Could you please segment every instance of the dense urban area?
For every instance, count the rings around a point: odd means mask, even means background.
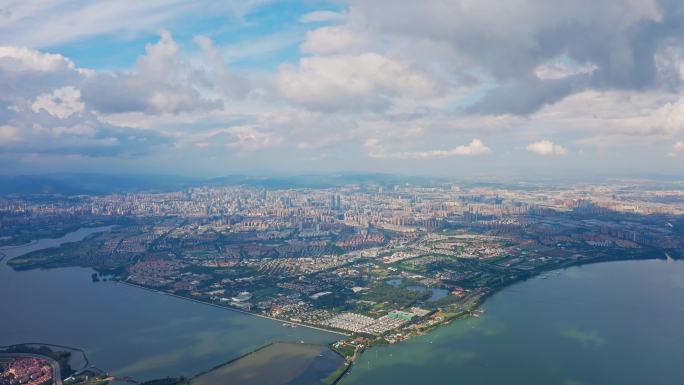
[[[22,357],[18,358],[6,359],[0,362],[4,370],[0,374],[0,384],[7,385],[40,385],[51,384],[53,381],[52,367],[48,361],[40,358],[30,357]]]
[[[7,261],[16,270],[78,266],[94,268],[93,281],[116,281],[283,321],[283,327],[315,327],[345,334],[331,347],[351,361],[364,349],[375,344],[395,343],[421,334],[461,316],[478,316],[481,301],[505,285],[567,266],[613,260],[684,257],[684,185],[638,181],[617,181],[552,187],[540,184],[439,184],[428,186],[358,183],[329,188],[268,189],[248,186],[188,188],[182,191],[104,195],[9,197],[0,200],[0,245],[11,245],[42,237],[54,237],[81,227],[112,226],[82,241],[32,253]],[[38,360],[24,359],[9,367],[14,376],[8,383],[42,383],[51,372]]]
[[[71,368],[72,353],[77,352],[65,347],[56,348],[39,344],[24,344],[22,345],[14,345],[0,348],[0,385],[105,385],[113,379],[95,367],[80,368]]]

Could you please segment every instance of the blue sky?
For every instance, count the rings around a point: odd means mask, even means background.
[[[274,70],[283,62],[295,62],[299,56],[299,46],[307,30],[311,29],[314,25],[304,25],[298,21],[302,16],[312,12],[326,10],[337,12],[344,11],[340,4],[316,1],[278,1],[254,9],[244,15],[236,15],[228,13],[220,13],[213,15],[197,14],[187,18],[182,15],[172,18],[163,24],[163,28],[171,32],[178,43],[192,52],[197,50],[193,43],[194,35],[205,35],[211,37],[215,44],[221,46],[242,44],[253,41],[277,40],[280,35],[284,41],[291,40],[288,44],[282,44],[275,49],[253,57],[246,57],[231,63],[231,67],[247,69]],[[59,53],[71,59],[80,67],[108,70],[126,69],[134,65],[137,57],[145,53],[145,45],[155,43],[159,38],[158,31],[141,31],[128,36],[105,34],[43,47],[46,51]]]
[[[674,0],[589,1],[529,0],[509,4],[490,0],[469,0],[279,1],[257,0],[213,2],[194,0],[105,1],[99,0],[0,1],[0,112],[0,160],[8,173],[77,172],[136,172],[217,175],[264,170],[289,173],[362,171],[467,176],[567,176],[684,174],[684,81],[684,5]]]

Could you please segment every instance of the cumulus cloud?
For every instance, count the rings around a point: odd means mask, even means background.
[[[684,138],[684,38],[684,2],[653,0],[577,0],[525,0],[509,3],[492,0],[472,1],[349,0],[341,3],[342,12],[318,11],[296,17],[279,31],[270,26],[263,34],[224,46],[208,38],[227,32],[208,25],[205,35],[187,39],[194,32],[163,21],[207,6],[196,1],[152,0],[136,5],[123,2],[77,1],[64,8],[65,0],[50,0],[55,9],[32,2],[12,1],[0,32],[0,50],[0,136],[4,152],[72,154],[140,154],[173,141],[174,149],[203,147],[229,158],[234,154],[273,149],[251,159],[266,168],[290,162],[294,149],[312,159],[347,159],[352,163],[366,157],[415,160],[486,154],[492,151],[479,139],[454,147],[444,143],[459,143],[464,138],[489,138],[542,155],[563,155],[567,149],[546,139],[532,144],[530,138],[563,138],[574,143],[605,147],[632,146],[665,162],[663,155],[684,157],[684,151],[672,144]],[[98,36],[111,44],[129,47],[165,25],[184,36],[177,40],[167,31],[146,47],[142,56],[116,71],[83,69],[63,55],[13,45],[39,47],[42,41],[63,42]],[[595,151],[590,156],[613,156],[621,151]],[[256,32],[264,21],[258,17],[248,20]],[[477,164],[495,163],[493,157],[480,158]],[[288,61],[278,66],[276,61],[287,55]],[[286,159],[273,155],[282,149]],[[514,159],[525,151],[506,155]],[[549,162],[567,162],[559,156]],[[28,20],[45,20],[38,26]],[[82,40],[83,48],[93,41]]]
[[[567,152],[565,148],[550,141],[546,140],[536,142],[529,144],[526,148],[526,150],[540,155],[565,155]]]
[[[14,72],[26,72],[30,71],[45,72],[61,72],[75,69],[75,64],[70,60],[59,54],[42,53],[36,50],[24,47],[4,46],[0,46],[0,67],[3,71]]]
[[[417,159],[444,158],[454,156],[476,156],[490,153],[491,149],[485,145],[480,139],[474,139],[467,145],[461,145],[449,150],[410,151],[402,152],[386,152],[379,140],[375,138],[371,138],[364,143],[364,147],[369,150],[368,155],[373,158],[386,159]]]
[[[39,93],[51,91],[57,88],[78,83],[88,71],[76,68],[75,63],[61,55],[41,52],[36,50],[23,47],[5,46],[0,46],[0,97],[0,101],[4,101],[9,104],[25,103],[28,99],[32,99]]]
[[[611,0],[589,1],[529,0],[503,4],[495,0],[485,0],[476,2],[429,0],[417,2],[408,0],[386,0],[372,1],[350,0],[352,7],[348,28],[361,29],[408,55],[413,48],[426,40],[448,48],[452,51],[449,55],[425,57],[424,61],[449,59],[452,68],[468,69],[489,85],[482,100],[468,111],[489,114],[528,114],[574,93],[589,89],[609,90],[614,89],[644,90],[670,86],[682,82],[679,77],[665,76],[663,69],[668,59],[656,60],[662,51],[672,47],[682,47],[682,42],[678,35],[684,26],[684,3],[675,1],[633,0],[618,2]],[[420,24],[415,20],[430,20]]]
[[[82,90],[82,96],[85,102],[101,113],[143,112],[149,114],[178,113],[192,111],[203,111],[219,109],[223,106],[223,100],[221,96],[240,97],[244,96],[248,88],[247,82],[229,72],[223,60],[209,38],[202,36],[195,37],[195,41],[202,50],[204,61],[196,66],[180,59],[180,47],[169,32],[163,31],[157,44],[147,44],[145,55],[139,57],[135,70],[124,72],[100,73],[88,79]]]
[[[478,155],[482,155],[491,152],[490,148],[484,145],[482,141],[478,139],[473,139],[469,145],[465,146],[462,145],[457,147],[452,151],[456,155],[462,155],[467,156]]]
[[[245,96],[249,90],[250,86],[248,80],[232,73],[228,68],[227,64],[219,51],[214,45],[210,38],[202,35],[197,35],[194,40],[200,48],[202,52],[204,60],[204,65],[201,70],[195,70],[194,74],[200,82],[204,82],[208,87],[218,93],[231,98],[241,98]]]
[[[286,99],[309,108],[325,110],[346,109],[382,109],[391,104],[392,97],[403,96],[418,98],[434,96],[438,91],[438,85],[424,73],[387,57],[376,53],[365,53],[358,55],[338,55],[305,57],[300,60],[298,66],[282,65],[277,76],[277,82],[280,92]]]
[[[52,115],[63,119],[67,118],[76,113],[80,114],[84,112],[85,108],[84,104],[80,99],[80,91],[72,86],[67,86],[55,90],[50,94],[45,93],[38,96],[31,106],[31,109],[35,112],[39,112],[43,110]]]
[[[58,54],[46,53],[27,48],[6,46],[0,48],[0,97],[0,143],[5,154],[46,154],[92,156],[126,156],[139,155],[160,144],[169,142],[167,138],[157,132],[139,130],[107,124],[100,120],[82,99],[80,88],[95,75],[94,71],[77,67],[70,59]]]

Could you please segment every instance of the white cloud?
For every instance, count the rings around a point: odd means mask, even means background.
[[[226,63],[219,51],[214,45],[211,39],[205,36],[198,35],[193,39],[200,48],[202,52],[205,64],[203,68],[206,79],[216,91],[229,97],[239,98],[245,96],[249,89],[249,85],[246,79],[237,76],[230,72]]]
[[[37,113],[43,110],[56,117],[63,119],[67,118],[76,113],[81,114],[85,111],[85,106],[80,97],[80,91],[72,86],[68,86],[54,90],[51,94],[45,93],[38,96],[31,106],[32,110]]]
[[[358,55],[339,55],[306,57],[301,59],[298,66],[282,65],[277,76],[277,82],[280,92],[286,99],[313,109],[333,110],[338,109],[381,109],[390,104],[393,97],[425,98],[436,95],[438,87],[425,73],[415,70],[406,65],[376,53],[365,53]]]
[[[417,159],[444,158],[454,156],[476,156],[490,153],[491,149],[485,145],[480,139],[474,139],[467,145],[461,145],[449,150],[410,151],[404,152],[386,152],[377,138],[371,138],[364,143],[364,147],[369,150],[368,155],[373,158],[386,159]]]
[[[346,25],[366,33],[394,57],[410,57],[427,68],[430,64],[449,73],[453,82],[461,80],[487,83],[469,110],[476,113],[497,115],[514,114],[526,116],[569,95],[589,89],[619,89],[642,90],[663,86],[677,86],[680,81],[657,73],[657,67],[654,63],[655,53],[668,46],[681,46],[681,39],[676,33],[683,24],[680,15],[684,8],[681,2],[665,2],[654,0],[631,0],[620,2],[612,0],[577,1],[547,0],[530,0],[510,2],[491,0],[471,1],[413,0],[349,0],[352,5]],[[427,50],[416,53],[416,48],[427,43],[443,48],[431,54]],[[668,32],[660,33],[641,25],[657,25]]]
[[[478,139],[473,139],[469,145],[465,146],[462,145],[455,148],[452,152],[456,155],[462,155],[466,156],[481,155],[491,152],[490,148],[484,145],[482,141]]]
[[[80,82],[90,71],[76,68],[75,63],[61,55],[41,52],[30,48],[10,46],[0,46],[0,102],[5,101],[14,108],[22,109],[28,107],[37,95]]]
[[[157,44],[146,44],[146,53],[138,58],[137,66],[131,71],[110,73],[103,73],[90,77],[82,89],[82,96],[86,103],[101,113],[108,114],[135,112],[157,115],[168,113],[173,114],[192,111],[203,111],[219,109],[223,106],[225,96],[238,98],[244,96],[248,89],[248,83],[229,72],[221,56],[207,37],[199,36],[194,41],[199,45],[203,55],[200,63],[191,63],[183,60],[180,53],[180,47],[168,31],[163,31]]]
[[[254,151],[275,146],[281,143],[281,139],[271,133],[261,131],[252,126],[237,126],[227,129],[227,132],[231,134],[234,140],[229,145],[242,151]]]
[[[19,129],[16,127],[8,125],[0,125],[0,145],[10,144],[21,140],[19,134]]]
[[[684,97],[680,97],[679,99],[672,102],[665,103],[662,107],[658,108],[652,115],[645,116],[646,120],[650,123],[649,126],[661,129],[671,133],[679,133],[684,132]]]
[[[4,46],[0,46],[0,67],[3,71],[14,72],[34,71],[45,72],[56,72],[75,69],[75,65],[72,61],[59,54],[43,53],[26,47]]]
[[[164,26],[185,36],[177,41],[166,32],[129,68],[114,71],[81,69],[65,56],[18,47],[0,47],[0,123],[6,143],[17,143],[11,151],[86,153],[88,144],[115,143],[144,152],[146,133],[162,136],[149,141],[173,141],[180,150],[201,147],[225,156],[270,148],[249,160],[269,168],[291,167],[296,156],[327,158],[327,167],[334,168],[338,159],[349,160],[350,167],[366,167],[367,156],[391,159],[427,159],[484,154],[492,151],[482,141],[460,142],[471,137],[508,143],[522,151],[508,154],[512,163],[524,160],[524,148],[539,154],[556,155],[568,153],[564,147],[542,138],[562,139],[564,145],[590,144],[599,147],[584,156],[618,160],[626,145],[641,156],[657,158],[667,166],[662,153],[684,156],[673,144],[684,137],[684,99],[681,95],[684,70],[684,40],[667,32],[679,30],[673,20],[677,2],[595,0],[591,1],[529,0],[509,4],[488,0],[473,3],[399,0],[351,1],[351,6],[340,13],[324,11],[310,13],[290,22],[282,29],[264,31],[229,45],[214,44],[208,37],[198,36],[193,40],[199,49],[184,46],[194,30],[167,22],[177,16],[190,23],[194,10],[215,6],[193,0],[151,0],[141,3],[74,0],[68,10],[66,0],[25,1],[10,0],[12,14],[0,22],[0,44],[29,44],[34,47],[96,36],[105,38],[82,41],[82,48],[103,41],[127,48]],[[303,57],[273,70],[273,59],[298,48]],[[223,36],[240,28],[240,22],[202,31],[211,36]],[[257,30],[264,20],[257,16],[244,21]],[[127,141],[129,130],[137,128],[142,139]],[[485,157],[469,164],[484,167],[495,158]],[[654,49],[659,58],[654,74],[650,62]],[[487,103],[501,108],[469,109]],[[664,37],[648,34],[656,28]],[[560,164],[568,159],[547,159]]]
[[[345,20],[346,16],[341,13],[330,11],[315,11],[302,15],[299,20],[302,23],[309,23],[330,22],[341,21]]]
[[[77,155],[90,157],[141,154],[156,145],[167,142],[166,138],[154,131],[144,131],[104,123],[81,98],[81,87],[97,75],[94,71],[77,67],[71,60],[61,55],[41,52],[30,48],[7,46],[0,48],[0,121],[0,142],[17,157],[27,153],[40,155],[51,154],[66,156]]]
[[[526,148],[528,152],[529,151],[541,155],[565,155],[567,152],[565,148],[550,141],[546,140],[542,140],[534,143],[529,144]]]
[[[323,27],[307,32],[304,43],[301,46],[301,50],[306,53],[324,54],[345,53],[358,53],[366,50],[370,44],[369,37],[357,32],[343,26],[332,26],[330,27]]]

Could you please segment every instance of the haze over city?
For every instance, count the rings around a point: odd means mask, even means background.
[[[180,174],[213,176],[247,172],[389,172],[424,175],[561,177],[681,175],[684,152],[684,100],[681,95],[684,72],[684,3],[664,0],[596,1],[402,1],[166,1],[21,1],[0,2],[0,158],[5,173],[95,172]]]

